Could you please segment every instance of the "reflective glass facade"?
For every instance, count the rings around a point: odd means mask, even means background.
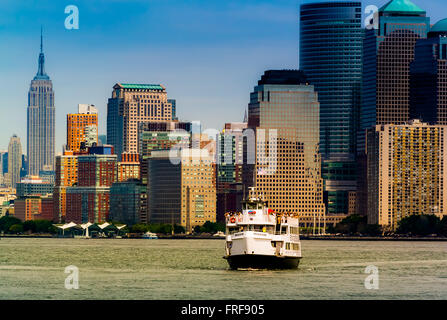
[[[330,155],[344,153],[351,154],[355,153],[355,138],[360,98],[360,87],[362,67],[361,63],[362,53],[362,43],[363,31],[361,27],[361,2],[332,2],[324,3],[305,4],[301,6],[300,17],[300,69],[304,71],[309,81],[318,93],[318,99],[320,103],[320,149],[323,159],[329,159]]]
[[[356,190],[355,156],[356,152],[356,138],[359,121],[360,99],[360,89],[362,74],[362,43],[363,39],[361,2],[325,2],[321,3],[302,4],[300,12],[300,69],[304,71],[310,83],[315,87],[320,105],[320,150],[323,161],[322,165],[324,184],[324,197],[328,213],[348,213],[348,193]],[[334,167],[347,168],[342,170]]]

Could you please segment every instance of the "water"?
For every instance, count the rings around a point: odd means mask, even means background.
[[[231,271],[223,258],[224,252],[224,240],[160,240],[126,239],[30,239],[2,238],[0,242],[0,299],[224,299],[447,299],[447,242],[335,241],[302,241],[303,258],[298,270],[278,271]],[[379,290],[365,290],[364,281],[367,276],[364,272],[367,265],[376,265],[379,269]],[[65,290],[65,267],[70,265],[78,266],[80,273],[78,290]]]

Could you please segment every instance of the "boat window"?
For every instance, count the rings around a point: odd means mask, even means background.
[[[292,250],[297,250],[298,252],[299,248],[299,243],[292,243]]]
[[[299,228],[297,227],[290,227],[290,233],[293,234],[299,234]]]
[[[285,249],[288,250],[290,250],[290,243],[286,243]]]
[[[287,234],[287,226],[282,226],[281,229],[281,234]]]
[[[239,232],[239,228],[237,227],[231,227],[229,228],[228,229],[228,234],[233,234]]]
[[[257,203],[249,202],[247,204],[246,202],[245,208],[248,209],[257,209]]]

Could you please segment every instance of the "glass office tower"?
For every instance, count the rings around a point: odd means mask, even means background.
[[[361,2],[324,2],[318,3],[302,4],[300,10],[300,69],[304,71],[310,83],[315,86],[320,104],[320,150],[322,157],[322,174],[324,181],[324,195],[328,213],[348,213],[349,199],[349,194],[356,190],[356,165],[355,161],[356,147],[356,137],[360,105],[360,88],[362,73],[362,41],[363,35]]]
[[[418,119],[431,124],[438,124],[447,125],[447,19],[443,19],[435,24],[430,30],[426,39],[419,39],[416,44],[415,51],[415,58],[410,67],[410,119]]]

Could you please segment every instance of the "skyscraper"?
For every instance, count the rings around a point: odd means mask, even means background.
[[[172,152],[167,150],[159,151],[153,151],[148,161],[148,183],[147,187],[148,219],[150,223],[157,223],[178,224],[184,227],[189,234],[197,225],[202,225],[207,221],[216,222],[216,185],[214,159],[206,149],[185,149]]]
[[[67,149],[76,152],[80,152],[81,148],[81,145],[88,146],[92,146],[93,143],[98,143],[98,112],[94,105],[80,104],[78,106],[78,114],[67,114]]]
[[[433,124],[438,124],[447,125],[447,19],[443,19],[434,25],[430,30],[426,39],[419,39],[416,44],[415,53],[415,58],[410,67],[410,119],[418,119]]]
[[[426,38],[430,25],[426,12],[409,0],[392,0],[379,9],[378,28],[366,30],[364,42],[363,57],[363,77],[360,128],[358,132],[358,141],[359,191],[357,195],[358,213],[366,214],[367,210],[366,206],[368,193],[367,182],[365,147],[366,143],[365,134],[367,129],[382,124],[405,124],[410,118],[410,64],[414,58],[416,40]]]
[[[107,142],[114,146],[116,154],[120,157],[123,152],[132,153],[139,153],[138,146],[138,129],[140,123],[149,122],[172,121],[172,105],[168,101],[165,87],[157,84],[128,84],[118,83],[113,87],[112,98],[109,99],[107,107]]]
[[[8,166],[7,181],[7,185],[13,188],[16,188],[16,184],[20,182],[20,174],[22,166],[22,150],[20,138],[16,135],[13,135],[10,140],[8,148]]]
[[[300,69],[304,71],[310,84],[314,85],[320,104],[320,152],[322,156],[322,173],[324,181],[325,199],[327,206],[328,213],[348,213],[349,201],[349,193],[356,190],[356,138],[360,106],[360,90],[362,71],[362,39],[363,39],[361,2],[333,1],[329,2],[313,3],[300,5]]]
[[[399,221],[406,216],[417,214],[435,214],[441,218],[447,214],[446,206],[447,198],[447,126],[441,125],[429,125],[418,120],[412,120],[405,124],[398,125],[390,124],[377,126],[367,131],[368,184],[368,223],[379,224],[392,231],[396,230]]]
[[[216,176],[217,180],[217,221],[225,221],[225,213],[239,211],[242,209],[241,202],[243,200],[242,181],[243,153],[243,141],[244,136],[243,132],[247,127],[247,122],[225,123],[224,128],[217,138],[217,172]]]
[[[43,40],[41,34],[41,43],[38,64],[38,71],[31,83],[28,95],[27,126],[27,144],[28,166],[28,174],[38,176],[40,171],[54,171],[55,151],[55,117],[54,94],[52,82],[49,77],[45,72],[45,59],[43,51]]]
[[[254,194],[263,198],[267,201],[270,208],[280,212],[293,212],[299,214],[302,220],[315,217],[323,223],[325,211],[323,200],[323,184],[321,176],[321,159],[318,148],[320,131],[319,124],[319,105],[316,93],[313,86],[308,84],[304,75],[301,71],[293,70],[269,70],[264,73],[251,95],[248,110],[248,130],[254,130],[256,141],[248,137],[244,145],[243,183],[247,195],[248,187],[254,187]]]
[[[66,188],[77,184],[78,178],[78,156],[72,154],[72,152],[67,152],[63,155],[56,156],[55,184],[53,193],[54,205],[54,210],[55,216],[59,222],[64,220],[66,215]]]
[[[66,187],[66,221],[72,221],[76,223],[95,222],[102,223],[108,220],[110,205],[110,188],[116,180],[117,174],[116,166],[117,160],[117,155],[113,154],[113,146],[89,147],[89,155],[81,155],[77,157],[77,185]]]
[[[365,35],[363,61],[364,69],[362,95],[361,124],[358,137],[358,153],[364,153],[365,139],[365,130],[379,124],[385,124],[392,123],[396,124],[408,122],[409,118],[410,84],[410,64],[414,58],[415,46],[417,39],[426,38],[430,25],[426,12],[408,0],[392,0],[379,9],[379,28],[367,30]]]

